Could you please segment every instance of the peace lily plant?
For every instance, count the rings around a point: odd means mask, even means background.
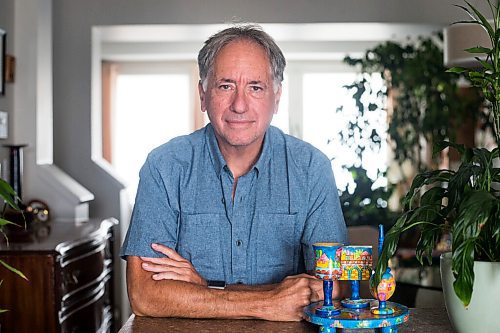
[[[9,184],[0,178],[0,198],[4,200],[4,204],[3,209],[0,215],[0,231],[5,239],[8,247],[8,239],[3,229],[3,226],[8,225],[13,225],[18,226],[18,225],[4,218],[6,210],[9,207],[17,211],[22,211],[16,202],[20,202],[20,199],[16,193]],[[22,272],[15,268],[11,266],[5,261],[0,259],[0,265],[24,279],[28,280],[26,276]],[[4,312],[8,310],[0,308],[0,313]],[[0,287],[3,282],[3,280],[0,280]]]
[[[422,172],[415,177],[410,189],[403,199],[403,211],[392,228],[386,234],[383,248],[379,256],[373,283],[377,285],[387,268],[388,261],[396,251],[400,234],[413,228],[417,228],[422,232],[416,248],[417,259],[423,264],[425,257],[431,265],[431,252],[444,233],[450,233],[452,237],[452,270],[454,278],[453,290],[465,307],[470,304],[473,291],[474,279],[474,261],[500,262],[500,170],[499,166],[500,120],[500,9],[498,1],[495,6],[490,0],[486,0],[493,15],[493,21],[489,20],[467,1],[465,6],[455,5],[465,11],[471,19],[462,23],[481,25],[487,33],[491,42],[491,47],[481,46],[474,47],[464,50],[475,55],[486,55],[485,60],[475,57],[479,68],[471,69],[456,67],[447,71],[464,75],[481,90],[487,102],[486,108],[493,119],[494,126],[493,130],[496,145],[490,150],[485,148],[467,148],[462,145],[444,141],[434,146],[435,154],[446,148],[456,149],[462,157],[458,170],[445,169]]]

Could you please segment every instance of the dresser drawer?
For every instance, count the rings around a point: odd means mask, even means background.
[[[74,294],[73,297],[68,298],[62,305],[59,315],[59,320],[61,327],[61,332],[65,333],[102,332],[108,331],[111,319],[111,314],[106,287],[109,287],[110,274],[107,274],[103,279]]]
[[[59,249],[63,252],[60,258],[61,276],[61,294],[64,299],[71,296],[74,293],[97,281],[103,273],[105,269],[105,262],[109,260],[109,243],[107,238],[103,237],[89,242],[85,242],[78,244],[71,244],[65,248]]]

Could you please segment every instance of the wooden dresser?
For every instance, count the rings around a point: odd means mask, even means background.
[[[87,333],[94,332],[114,332],[114,298],[113,243],[117,219],[95,220],[78,223],[67,221],[54,221],[49,223],[46,229],[39,229],[29,242],[11,242],[7,248],[4,242],[0,244],[0,259],[19,269],[28,277],[29,281],[26,281],[0,266],[0,279],[4,280],[0,288],[0,308],[10,310],[0,314],[1,332]]]

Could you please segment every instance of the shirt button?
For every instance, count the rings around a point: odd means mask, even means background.
[[[242,241],[241,240],[237,240],[236,242],[236,246],[238,246],[238,247],[242,245]]]

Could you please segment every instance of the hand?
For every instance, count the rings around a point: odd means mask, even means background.
[[[314,276],[310,275],[306,273],[302,273],[302,274],[291,276],[286,277],[284,280],[290,279],[305,278],[309,279],[309,285],[311,289],[312,294],[311,295],[311,300],[310,298],[311,303],[314,302],[320,301],[324,299],[323,285],[323,281],[320,279]]]
[[[323,299],[323,285],[322,281],[313,276],[306,274],[291,276],[287,277],[272,290],[270,291],[271,295],[270,300],[270,307],[265,310],[266,314],[264,319],[278,321],[299,321],[303,319],[303,313],[304,307],[312,303]]]
[[[154,273],[151,277],[155,280],[165,280],[163,279],[183,281],[205,286],[207,285],[207,283],[196,270],[190,262],[182,257],[177,252],[170,248],[160,244],[152,244],[152,249],[165,255],[167,257],[159,258],[140,257],[143,261],[141,266],[143,270]]]

